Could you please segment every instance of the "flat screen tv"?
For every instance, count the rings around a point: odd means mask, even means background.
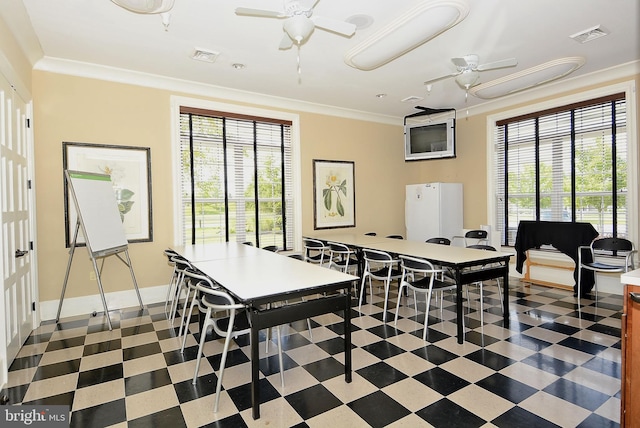
[[[455,157],[455,118],[448,118],[427,123],[405,124],[405,161],[451,158]]]

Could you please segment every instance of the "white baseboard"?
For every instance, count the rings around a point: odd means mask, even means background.
[[[94,312],[103,312],[104,308],[99,294],[87,296],[70,298],[65,298],[62,305],[61,318],[80,315],[90,314]],[[107,293],[105,293],[105,299],[109,310],[113,310],[139,306],[138,299],[134,289],[131,290]],[[162,285],[158,286],[139,288],[143,304],[146,305],[165,301],[168,285]],[[56,318],[59,302],[59,300],[39,302],[40,320],[52,320]]]

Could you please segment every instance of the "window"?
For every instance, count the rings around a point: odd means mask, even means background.
[[[495,156],[497,192],[496,223],[503,236],[503,245],[514,246],[518,223],[522,220],[581,222],[590,222],[601,235],[628,237],[627,180],[627,148],[626,105],[624,93],[621,93],[593,100],[504,120],[497,121],[495,131]]]
[[[182,218],[182,237],[184,243],[235,242],[248,242],[261,247],[274,245],[284,250],[292,249],[294,245],[291,122],[267,118],[251,117],[192,108],[180,107],[180,214]]]

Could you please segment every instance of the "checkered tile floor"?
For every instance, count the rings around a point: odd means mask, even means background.
[[[197,427],[204,426],[227,427],[259,426],[286,427],[432,426],[437,427],[523,426],[600,427],[619,426],[620,392],[620,322],[622,301],[619,296],[600,294],[598,302],[585,300],[579,308],[570,292],[536,286],[526,287],[513,279],[509,308],[511,315],[511,328],[503,329],[495,286],[485,287],[484,324],[479,321],[477,294],[471,293],[469,302],[465,301],[466,344],[456,344],[453,295],[444,299],[443,310],[432,304],[428,342],[421,339],[424,316],[403,298],[397,326],[394,322],[396,296],[392,296],[387,324],[382,322],[382,302],[379,294],[359,312],[353,309],[353,383],[344,383],[342,317],[334,314],[312,318],[312,341],[304,321],[282,328],[286,386],[280,386],[276,343],[272,337],[267,354],[266,335],[261,335],[261,420],[252,421],[250,403],[249,337],[241,337],[233,344],[227,362],[219,413],[212,413],[222,340],[212,338],[206,345],[197,385],[191,385],[199,336],[197,322],[192,324],[185,351],[182,355],[176,331],[165,318],[163,304],[150,305],[143,312],[136,308],[111,312],[114,329],[109,331],[102,315],[67,318],[58,323],[45,322],[30,336],[10,369],[8,387],[3,391],[13,404],[68,404],[72,409],[71,427]]]

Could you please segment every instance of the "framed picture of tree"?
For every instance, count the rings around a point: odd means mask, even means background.
[[[314,214],[314,229],[322,229],[355,227],[355,174],[353,161],[313,160]]]

